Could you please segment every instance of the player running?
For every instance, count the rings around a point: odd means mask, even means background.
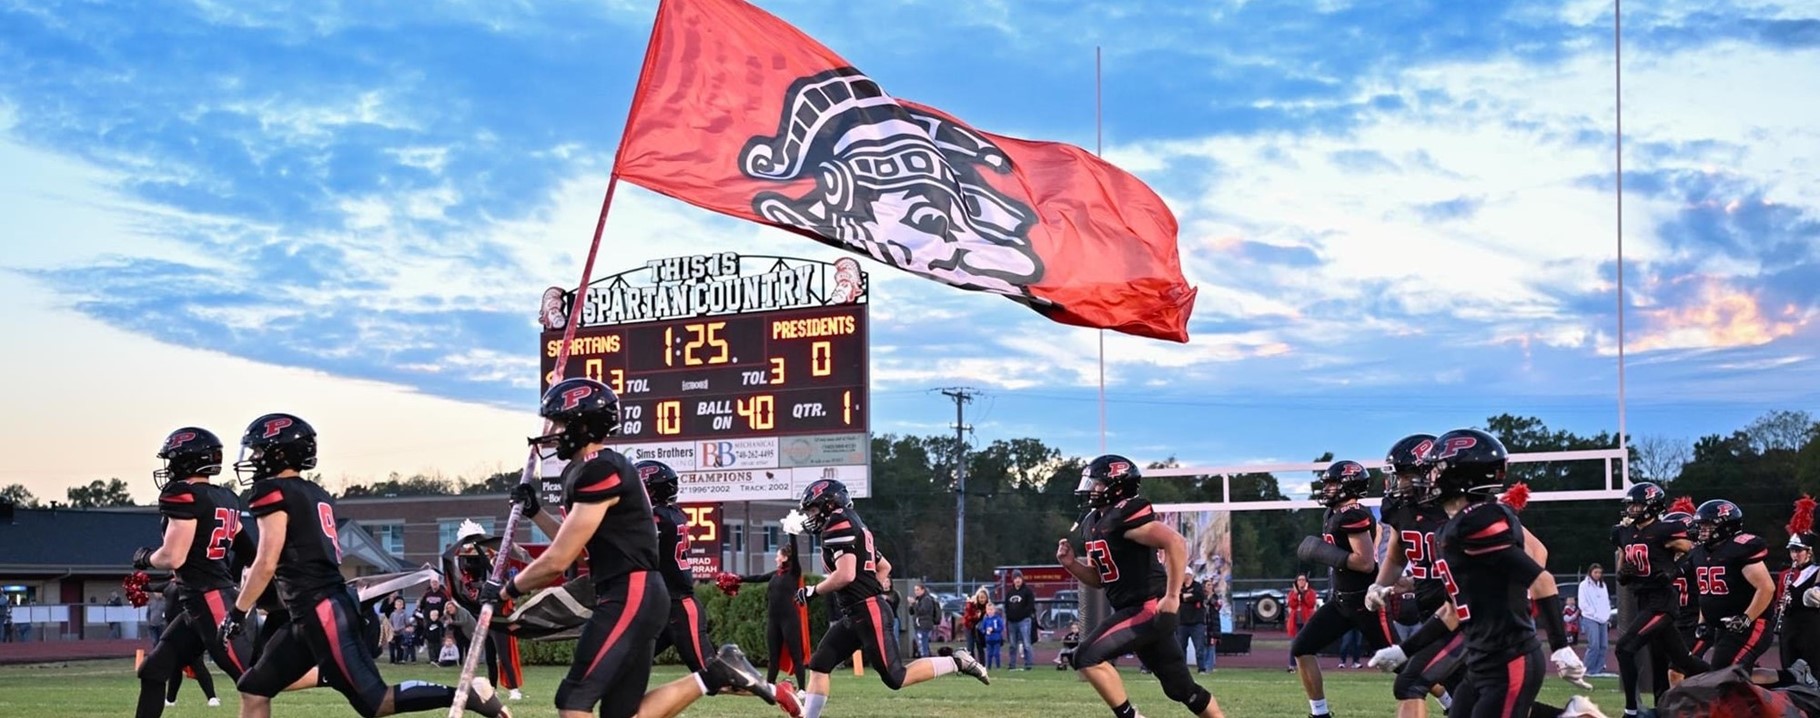
[[[480,602],[495,603],[502,597],[518,599],[551,583],[586,553],[589,580],[595,585],[596,605],[579,638],[570,670],[556,691],[555,704],[562,718],[585,718],[599,705],[600,718],[666,718],[676,715],[703,696],[731,688],[753,693],[768,703],[776,703],[772,691],[735,645],[727,645],[691,674],[646,692],[653,658],[652,643],[665,627],[671,598],[662,578],[653,510],[636,468],[622,455],[604,447],[604,441],[619,431],[619,401],[610,388],[592,379],[574,378],[555,383],[543,396],[539,414],[550,423],[551,433],[530,440],[533,445],[553,449],[557,458],[567,462],[562,475],[564,517],[560,521],[542,512],[534,488],[522,483],[512,493],[523,514],[553,538],[548,548],[514,577],[482,585]]]
[[[1679,606],[1672,583],[1677,571],[1676,558],[1694,548],[1685,526],[1660,520],[1666,505],[1666,493],[1656,484],[1644,482],[1630,486],[1623,502],[1623,517],[1612,533],[1612,544],[1620,551],[1619,582],[1632,588],[1637,610],[1615,645],[1620,671],[1620,684],[1625,696],[1625,714],[1633,716],[1639,709],[1638,681],[1639,677],[1638,655],[1640,651],[1653,650],[1665,658],[1683,675],[1690,676],[1706,672],[1710,666],[1690,654],[1674,626],[1674,614]],[[1653,682],[1653,694],[1658,701],[1668,688],[1665,680]],[[1658,669],[1658,675],[1664,674],[1666,669]]]
[[[1291,642],[1291,649],[1310,707],[1311,718],[1330,718],[1317,652],[1357,628],[1370,651],[1379,651],[1394,642],[1388,614],[1367,609],[1365,602],[1367,590],[1373,585],[1378,569],[1374,551],[1377,544],[1377,524],[1369,510],[1359,503],[1369,485],[1369,471],[1356,461],[1335,461],[1321,475],[1316,501],[1327,508],[1322,535],[1305,537],[1297,551],[1298,559],[1327,566],[1331,569],[1330,598],[1320,606]]]
[[[799,529],[820,537],[824,567],[828,573],[821,582],[800,587],[794,601],[804,606],[816,596],[836,597],[841,611],[809,659],[809,682],[802,700],[802,718],[819,718],[830,694],[830,673],[857,650],[892,691],[951,673],[962,673],[989,684],[986,669],[965,650],[954,650],[951,657],[925,657],[903,665],[899,660],[895,614],[883,594],[881,575],[890,571],[875,547],[872,535],[854,508],[845,486],[837,480],[821,479],[807,486],[799,503],[800,514],[786,518],[786,530]]]
[[[1181,644],[1174,639],[1179,619],[1179,592],[1187,562],[1187,544],[1178,532],[1157,520],[1150,502],[1139,495],[1141,474],[1133,461],[1117,455],[1096,457],[1085,470],[1076,492],[1090,509],[1079,521],[1085,557],[1078,557],[1067,537],[1058,542],[1056,558],[1081,583],[1102,588],[1113,611],[1082,639],[1073,656],[1072,666],[1091,684],[1117,718],[1139,718],[1140,714],[1130,703],[1118,673],[1109,661],[1131,652],[1156,676],[1166,696],[1202,718],[1220,718],[1224,715],[1211,693],[1196,683],[1189,670]]]
[[[1767,545],[1760,537],[1743,531],[1743,516],[1740,507],[1728,500],[1714,499],[1704,503],[1695,511],[1694,532],[1700,546],[1693,551],[1696,581],[1703,624],[1713,636],[1712,668],[1741,665],[1750,671],[1768,647],[1773,634],[1769,613],[1776,595],[1776,585],[1764,562],[1768,555]]]
[[[1433,444],[1434,435],[1414,434],[1399,440],[1388,452],[1384,472],[1386,476],[1385,496],[1380,511],[1388,536],[1375,583],[1367,589],[1364,604],[1367,611],[1383,613],[1394,585],[1406,571],[1414,583],[1420,613],[1431,616],[1448,600],[1442,580],[1432,570],[1437,535],[1449,518],[1438,503],[1418,501],[1412,489],[1416,478],[1424,469],[1421,458]],[[1398,718],[1424,718],[1427,714],[1426,696],[1436,691],[1444,712],[1452,704],[1449,690],[1459,680],[1465,640],[1455,631],[1449,631],[1410,654],[1393,683],[1393,693],[1398,701]]]
[[[454,688],[417,681],[388,686],[380,675],[363,637],[361,612],[341,573],[333,497],[299,472],[316,467],[316,432],[302,418],[275,412],[252,421],[241,439],[241,458],[233,468],[254,487],[248,505],[258,524],[259,545],[247,579],[219,631],[230,640],[239,634],[258,597],[274,582],[289,619],[274,627],[258,659],[236,683],[242,695],[241,716],[251,718],[269,717],[271,698],[318,667],[327,684],[343,694],[363,718],[447,708],[453,703]],[[487,716],[510,716],[484,680],[477,682],[465,708]]]
[[[165,526],[161,545],[140,547],[131,560],[135,570],[172,570],[178,612],[138,669],[140,688],[135,717],[155,718],[164,712],[166,684],[184,668],[196,664],[205,652],[234,680],[244,674],[253,653],[250,641],[244,636],[222,641],[216,630],[237,598],[232,550],[240,532],[241,505],[233,490],[209,483],[220,472],[224,447],[215,434],[197,427],[184,427],[170,433],[157,455],[165,467],[153,472],[154,483],[160,490],[158,507]]]

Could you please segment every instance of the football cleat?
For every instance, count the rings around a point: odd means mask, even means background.
[[[212,697],[208,699],[207,705],[211,707],[219,707],[221,704],[218,697]]]
[[[789,718],[802,718],[801,707],[795,688],[789,681],[785,680],[774,685],[774,693],[777,700],[777,705]]]
[[[1560,715],[1561,718],[1608,718],[1591,699],[1585,696],[1575,695],[1566,705]]]
[[[703,672],[710,694],[716,693],[722,689],[731,689],[750,693],[773,705],[778,703],[773,686],[765,681],[762,674],[751,664],[737,645],[729,644],[721,646],[714,658],[710,659]]]
[[[519,689],[513,688],[515,689],[510,689],[509,696],[509,700],[515,701],[519,701],[523,699],[523,695]]]
[[[989,685],[990,681],[986,668],[965,649],[954,649],[952,653],[952,658],[955,662],[957,672],[976,678],[982,683]]]
[[[1820,690],[1820,682],[1817,682],[1809,664],[1803,659],[1797,659],[1788,666],[1787,671],[1802,685],[1811,689]]]

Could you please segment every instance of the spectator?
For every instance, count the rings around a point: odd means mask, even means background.
[[[1577,645],[1580,635],[1580,629],[1579,625],[1580,613],[1577,603],[1577,599],[1573,597],[1566,597],[1563,609],[1563,622],[1567,629],[1569,645]]]
[[[1081,624],[1076,621],[1070,623],[1067,630],[1061,641],[1062,647],[1055,661],[1057,670],[1065,670],[1071,667],[1073,656],[1081,640]]]
[[[415,629],[412,613],[406,609],[405,600],[401,597],[393,599],[389,620],[392,638],[391,644],[390,663],[397,664],[405,662],[407,658],[414,662],[415,658],[415,647],[413,641]]]
[[[3,596],[0,596],[0,642],[12,642],[14,630],[12,623],[12,607],[10,601]]]
[[[1608,630],[1612,612],[1609,590],[1603,580],[1603,568],[1597,563],[1590,565],[1588,576],[1579,583],[1577,601],[1580,611],[1580,631],[1586,641],[1585,662],[1588,676],[1607,676],[1606,665]]]
[[[1361,666],[1363,643],[1362,635],[1357,628],[1351,630],[1341,638],[1339,652],[1339,668],[1348,668],[1348,657],[1351,657],[1350,668],[1356,669]]]
[[[172,587],[176,585],[176,581],[167,581],[164,587],[148,586],[149,599],[146,608],[146,619],[151,636],[153,648],[157,646],[162,637],[163,632],[168,620],[166,616],[167,594],[175,595]]]
[[[1286,625],[1288,636],[1292,641],[1300,627],[1306,624],[1311,618],[1317,605],[1317,597],[1309,583],[1307,574],[1298,574],[1287,598]],[[1290,656],[1288,666],[1288,672],[1296,672],[1294,657]]]
[[[1205,613],[1206,599],[1204,590],[1191,574],[1185,572],[1182,583],[1178,588],[1179,601],[1178,608],[1178,622],[1175,638],[1177,645],[1182,647],[1185,657],[1190,650],[1195,654],[1200,671],[1204,674],[1207,664],[1205,657]]]
[[[121,623],[115,621],[108,621],[110,637],[117,639],[122,637]],[[123,601],[119,592],[113,592],[109,600],[106,605],[110,607],[124,606]]]
[[[930,639],[941,612],[939,604],[922,583],[918,583],[913,590],[914,596],[911,607],[911,611],[915,633],[915,640],[913,644],[913,658],[931,657]]]
[[[1024,659],[1024,671],[1032,670],[1031,642],[1036,606],[1036,600],[1032,589],[1026,585],[1022,571],[1014,569],[1011,576],[1012,584],[1004,599],[1005,605],[1004,618],[1008,628],[1007,639],[1010,643],[1009,666],[1015,670],[1020,650]]]
[[[419,603],[418,610],[423,616],[423,628],[420,634],[427,652],[439,650],[448,625],[448,603],[450,599],[439,579],[432,577],[428,588]]]
[[[981,623],[980,632],[986,649],[985,653],[987,668],[996,668],[1000,666],[1002,646],[1005,639],[1007,623],[1004,616],[999,613],[997,606],[989,603],[984,608],[985,615]]]
[[[973,597],[963,608],[962,627],[966,633],[967,649],[975,656],[983,655],[979,627],[984,618],[986,608],[992,604],[987,590],[982,587],[975,593]]]
[[[1203,619],[1205,638],[1197,654],[1199,656],[1198,667],[1201,673],[1216,670],[1218,640],[1221,633],[1221,615],[1222,605],[1217,589],[1218,585],[1218,577],[1208,579],[1203,583],[1202,590],[1206,597]]]
[[[443,637],[439,653],[433,663],[440,667],[451,667],[460,663],[460,650],[453,635]]]

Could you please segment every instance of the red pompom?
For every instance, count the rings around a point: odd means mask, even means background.
[[[143,607],[149,603],[149,595],[145,589],[149,582],[149,577],[144,571],[137,571],[127,576],[121,584],[125,590],[128,603],[134,607]]]
[[[1804,495],[1799,499],[1795,501],[1793,513],[1786,528],[1791,536],[1808,532],[1812,529],[1814,510],[1816,506],[1816,500],[1809,495]]]
[[[736,574],[725,572],[721,572],[716,577],[716,583],[718,588],[724,593],[729,596],[736,596],[739,591],[741,583],[740,577]]]
[[[1516,511],[1522,511],[1526,506],[1530,492],[1526,483],[1515,483],[1500,497],[1500,501]]]
[[[1696,510],[1696,506],[1690,496],[1683,495],[1675,499],[1669,508],[1669,513],[1681,512],[1682,513],[1693,514]]]

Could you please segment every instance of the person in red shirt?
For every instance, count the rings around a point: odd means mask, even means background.
[[[1309,621],[1316,609],[1317,595],[1310,585],[1306,574],[1298,574],[1287,598],[1286,626],[1289,637],[1294,638],[1300,626],[1304,625]],[[1289,660],[1288,671],[1293,673],[1296,669],[1293,656]]]

